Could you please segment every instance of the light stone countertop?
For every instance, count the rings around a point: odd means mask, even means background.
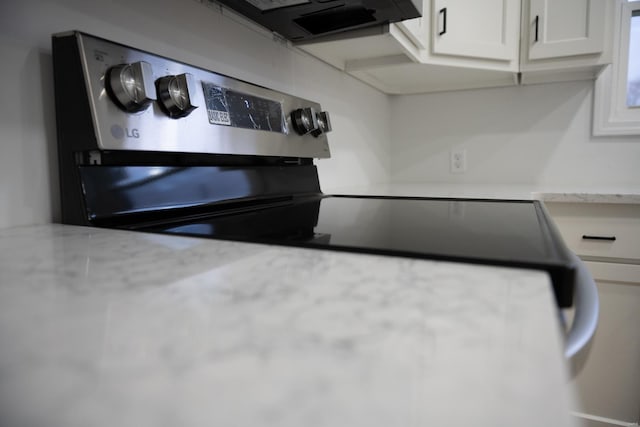
[[[376,195],[426,197],[498,199],[507,200],[541,200],[547,202],[594,203],[640,204],[640,188],[604,188],[571,186],[562,188],[553,186],[482,184],[433,183],[396,183],[392,184],[369,185],[358,187],[348,187],[325,189],[326,194],[351,194]]]
[[[608,193],[603,191],[599,192],[576,191],[574,192],[535,192],[532,194],[534,198],[548,202],[577,203],[590,203],[613,204],[640,204],[640,191],[634,193],[630,191],[626,192],[616,192]]]
[[[536,271],[188,238],[52,224],[0,230],[0,425],[40,427],[190,427],[209,426],[265,427],[532,426],[574,426],[568,408],[571,400],[556,309],[547,275]]]

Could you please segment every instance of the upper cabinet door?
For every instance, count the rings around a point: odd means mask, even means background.
[[[529,41],[528,58],[532,60],[558,57],[601,53],[604,49],[606,0],[530,0],[528,23]]]
[[[518,52],[520,4],[520,0],[432,0],[431,27],[432,48],[433,54],[449,55],[496,60],[510,60],[517,58]]]

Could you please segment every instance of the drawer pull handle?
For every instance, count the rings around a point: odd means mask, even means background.
[[[614,236],[602,236],[588,235],[584,235],[583,234],[582,239],[587,240],[591,240],[610,241],[616,241],[616,237]]]

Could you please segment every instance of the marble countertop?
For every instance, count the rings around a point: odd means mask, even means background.
[[[479,198],[513,200],[529,200],[533,199],[548,202],[595,203],[640,204],[640,188],[623,188],[566,186],[564,187],[537,185],[466,184],[448,183],[395,183],[391,184],[370,185],[357,187],[348,187],[325,189],[327,194],[352,194],[377,195],[427,197]]]
[[[61,427],[338,426],[573,426],[568,410],[571,399],[556,308],[547,275],[537,271],[281,247],[59,225],[44,225],[0,230],[0,421],[3,426]]]

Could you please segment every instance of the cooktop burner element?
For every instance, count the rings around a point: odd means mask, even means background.
[[[559,307],[571,306],[574,287],[574,262],[540,202],[531,201],[349,196],[325,195],[321,191],[314,159],[330,157],[327,135],[331,130],[330,115],[316,103],[77,32],[53,36],[54,68],[63,223],[144,231],[406,257],[435,259],[539,269],[549,272]]]

